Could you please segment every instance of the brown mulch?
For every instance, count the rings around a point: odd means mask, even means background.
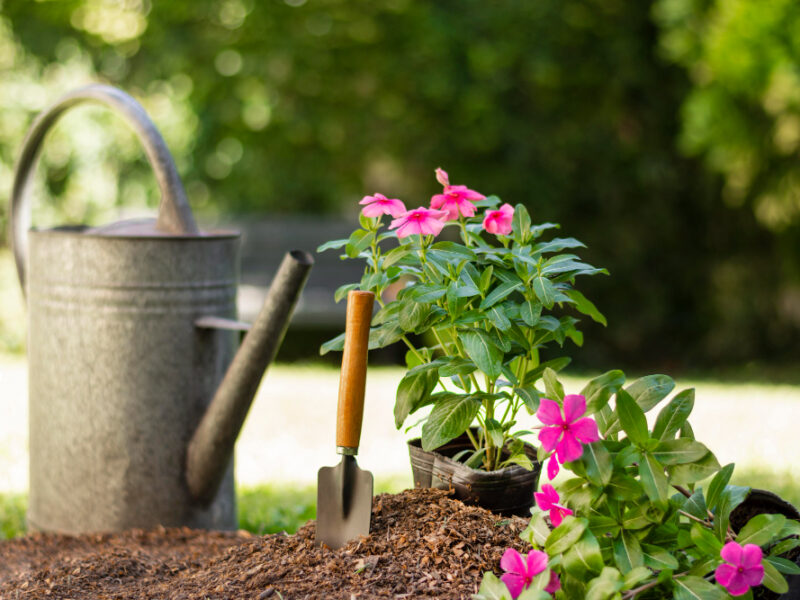
[[[314,546],[314,521],[310,521],[294,535],[277,534],[260,537],[243,532],[229,533],[179,529],[137,530],[116,534],[69,536],[36,534],[0,543],[0,600],[79,599],[193,600],[198,599],[295,599],[408,598],[469,599],[476,590],[484,570],[498,571],[499,559],[508,546],[522,550],[526,545],[517,537],[528,521],[518,517],[504,518],[447,497],[446,492],[431,490],[409,490],[396,495],[386,494],[375,497],[370,535],[336,550]]]

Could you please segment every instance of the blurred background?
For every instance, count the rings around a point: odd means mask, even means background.
[[[323,241],[345,236],[357,226],[358,199],[376,192],[403,199],[409,207],[421,206],[442,189],[433,178],[436,166],[447,170],[453,182],[527,206],[536,222],[559,221],[563,234],[586,242],[583,258],[612,274],[579,282],[581,290],[608,316],[608,328],[584,322],[585,345],[567,350],[574,360],[566,383],[576,392],[588,376],[609,368],[624,368],[631,381],[638,373],[665,372],[699,389],[693,426],[722,462],[737,461],[737,482],[771,489],[800,504],[800,467],[794,457],[800,402],[800,107],[800,4],[794,0],[445,0],[430,2],[405,0],[0,0],[0,415],[0,538],[24,531],[27,449],[25,312],[8,245],[8,203],[15,161],[32,118],[65,91],[90,82],[106,82],[130,92],[145,106],[171,148],[195,212],[206,226],[233,225],[244,229],[242,307],[245,319],[256,310],[275,265],[290,248],[313,250]],[[343,306],[332,303],[335,287],[359,279],[361,265],[320,254],[281,354],[282,364],[270,368],[236,451],[243,525],[259,532],[266,526],[291,529],[313,513],[313,485],[319,465],[332,463],[337,369],[317,364],[319,343],[342,330]],[[155,212],[159,192],[136,138],[121,119],[101,107],[73,108],[47,138],[37,175],[32,221],[38,228],[69,223],[99,224]],[[392,403],[401,368],[370,369],[362,461],[383,482],[381,489],[400,489],[410,481],[403,433],[392,426]],[[288,522],[266,509],[293,506]],[[398,358],[390,352],[369,358],[374,364]],[[259,484],[282,485],[277,496]]]
[[[304,229],[326,239],[355,228],[358,199],[378,191],[417,207],[439,190],[432,170],[445,167],[453,181],[528,207],[536,221],[554,221],[587,244],[584,258],[611,271],[611,277],[582,282],[582,289],[608,317],[609,328],[585,324],[586,344],[573,352],[575,365],[592,370],[618,366],[675,373],[696,369],[785,376],[800,347],[800,5],[792,0],[537,0],[533,1],[291,0],[2,0],[0,18],[0,198],[8,198],[15,159],[32,118],[63,92],[97,80],[122,87],[143,103],[171,147],[195,211],[205,223],[247,223],[256,229],[289,230],[312,250],[319,241]],[[41,162],[33,222],[40,227],[77,222],[100,223],[156,209],[159,193],[136,140],[123,121],[102,108],[73,109],[48,138]],[[7,247],[7,203],[0,203],[0,295],[0,350],[24,351],[24,316]],[[285,360],[314,359],[320,341],[342,326],[330,317],[335,279],[311,287],[319,302],[318,315],[294,326],[308,329],[299,347],[286,347]],[[289,248],[252,246],[245,254],[245,279]]]

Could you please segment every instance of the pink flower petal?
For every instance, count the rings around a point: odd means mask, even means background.
[[[569,427],[572,432],[579,441],[586,443],[597,441],[600,439],[597,423],[593,419],[586,417],[572,423]]]
[[[524,588],[524,580],[522,576],[512,573],[506,573],[500,577],[501,581],[506,585],[511,595],[512,599],[516,599],[520,595]]]
[[[744,580],[747,585],[753,587],[760,585],[763,581],[765,573],[763,565],[759,565],[746,568],[743,573]]]
[[[723,563],[716,568],[715,575],[716,581],[722,586],[727,588],[734,576],[737,572],[737,568],[727,563]]]
[[[489,233],[497,235],[509,235],[513,230],[512,224],[514,209],[508,204],[503,204],[499,210],[494,210],[486,211],[483,223],[483,228]]]
[[[560,406],[554,401],[546,398],[542,398],[536,414],[537,419],[546,425],[563,425],[565,421],[562,416]]]
[[[725,586],[728,592],[733,596],[739,596],[744,594],[750,589],[741,573],[736,572],[731,580],[727,586]]]
[[[536,550],[532,550],[528,552],[526,561],[527,565],[526,576],[532,578],[544,571],[547,567],[548,559],[548,555],[544,552]]]
[[[363,197],[359,204],[366,205],[374,202],[377,200],[386,200],[385,196],[379,193],[377,193],[372,196],[367,195]]]
[[[550,452],[556,449],[559,440],[563,432],[563,430],[559,427],[545,427],[538,433],[538,439],[546,451]]]
[[[550,571],[550,578],[548,584],[543,590],[548,593],[553,594],[561,588],[560,580],[558,574],[554,571]]]
[[[564,432],[564,434],[561,440],[556,447],[556,452],[558,459],[562,464],[576,460],[581,457],[583,450],[583,446],[575,437],[570,430]]]
[[[552,480],[558,475],[560,468],[555,454],[553,454],[548,461],[547,470],[548,479]]]
[[[447,172],[440,168],[437,168],[435,171],[437,181],[442,185],[446,187],[449,186],[449,177]]]
[[[731,541],[724,545],[720,553],[721,557],[726,561],[737,567],[741,564],[743,549],[737,542]]]
[[[552,503],[545,493],[535,492],[534,494],[534,498],[537,505],[542,511],[550,510]]]
[[[561,499],[558,493],[555,489],[551,484],[542,484],[542,490],[546,495],[550,503],[556,503]]]
[[[558,527],[562,521],[564,516],[558,508],[552,508],[549,512],[550,519],[553,527]]]
[[[742,548],[741,565],[746,568],[761,566],[763,555],[762,549],[758,545],[752,544],[747,544]]]
[[[554,505],[555,510],[559,513],[559,525],[564,517],[573,515],[575,513],[570,509],[558,504]]]
[[[433,196],[432,195],[430,206],[434,209],[440,209],[445,202],[446,202],[447,198],[444,194],[438,194]]]
[[[516,550],[512,548],[508,548],[503,555],[500,562],[500,567],[506,572],[524,575],[526,566],[525,561],[520,553]]]
[[[582,417],[586,411],[586,401],[585,397],[581,395],[569,394],[564,397],[564,418],[567,423],[571,423]]]

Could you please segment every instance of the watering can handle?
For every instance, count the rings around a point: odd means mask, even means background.
[[[92,84],[69,92],[37,116],[23,143],[22,153],[16,166],[11,198],[10,215],[11,229],[10,238],[20,282],[24,294],[26,284],[27,232],[30,220],[30,203],[28,193],[37,162],[41,145],[49,129],[68,108],[86,102],[97,102],[114,109],[121,114],[136,133],[144,147],[148,160],[154,170],[161,192],[161,197],[156,228],[167,234],[182,235],[195,235],[199,233],[173,160],[164,140],[142,106],[128,94],[116,88],[100,84]]]

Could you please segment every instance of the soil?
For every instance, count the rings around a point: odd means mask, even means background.
[[[483,572],[491,569],[499,574],[499,559],[508,546],[523,550],[526,544],[517,537],[528,521],[519,517],[504,518],[450,498],[445,491],[418,489],[396,494],[382,494],[374,499],[370,535],[353,541],[339,550],[315,547],[315,524],[311,520],[294,535],[277,534],[260,537],[244,532],[212,532],[184,529],[135,530],[117,534],[71,536],[36,534],[0,543],[0,600],[76,599],[81,598],[154,600],[235,599],[298,599],[407,598],[468,599],[476,592]]]

